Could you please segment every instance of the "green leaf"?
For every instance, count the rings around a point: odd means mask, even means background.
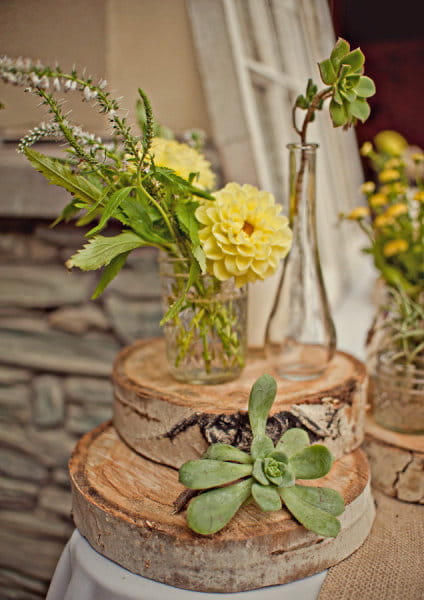
[[[175,205],[175,211],[178,221],[178,223],[183,232],[187,234],[193,245],[200,245],[200,242],[198,234],[199,224],[195,215],[196,210],[199,205],[198,202],[188,201],[177,201]]]
[[[67,268],[77,267],[84,271],[94,270],[107,265],[117,256],[130,251],[136,248],[147,245],[134,233],[126,231],[115,236],[110,237],[98,236],[92,239],[66,262]]]
[[[209,535],[215,533],[223,528],[228,523],[251,494],[251,489],[253,480],[250,478],[232,485],[216,489],[203,493],[192,500],[188,508],[187,515],[187,520],[191,529],[200,534],[205,535]]]
[[[289,465],[286,465],[281,477],[281,479],[278,485],[278,488],[283,488],[293,486],[295,483],[295,476],[293,471],[290,467]]]
[[[243,464],[250,464],[254,461],[249,454],[235,447],[228,444],[222,443],[216,443],[209,446],[202,458],[206,458],[216,460],[226,461],[230,461]]]
[[[249,414],[249,420],[254,437],[256,437],[264,435],[268,416],[271,407],[274,401],[277,389],[275,379],[269,375],[265,374],[257,379],[252,388],[250,393],[248,410]]]
[[[67,222],[80,211],[80,207],[76,205],[76,201],[74,198],[70,203],[65,206],[61,213],[49,227],[55,227],[59,223],[63,221]]]
[[[218,460],[204,459],[186,461],[179,470],[179,480],[182,484],[191,489],[205,489],[227,484],[252,474],[253,466],[251,465],[232,463]]]
[[[366,76],[361,76],[358,83],[355,88],[356,92],[357,92],[358,96],[365,98],[372,96],[376,93],[376,88],[374,83],[372,79]]]
[[[254,500],[258,504],[262,511],[267,512],[279,510],[282,508],[282,504],[280,495],[275,487],[265,487],[257,483],[252,484],[251,492]]]
[[[87,233],[87,237],[91,237],[100,231],[104,228],[108,220],[116,214],[117,210],[121,204],[129,195],[134,188],[133,186],[122,188],[114,192],[105,202],[101,218],[97,226],[93,228]]]
[[[365,99],[361,98],[357,98],[354,102],[350,103],[349,108],[350,112],[352,116],[357,118],[363,122],[366,121],[370,114],[370,107]]]
[[[62,187],[79,199],[86,201],[90,203],[96,202],[102,193],[102,188],[99,188],[92,184],[86,177],[72,173],[71,169],[59,159],[46,156],[30,148],[25,148],[25,154],[35,169],[44,175],[50,183]]]
[[[179,298],[173,303],[165,314],[160,322],[160,326],[163,326],[167,321],[171,320],[177,316],[181,308],[184,303],[186,296],[190,288],[196,280],[198,276],[200,271],[197,262],[192,261],[190,265],[189,274],[187,280],[186,286],[183,292]]]
[[[336,517],[323,510],[321,510],[303,499],[299,496],[295,486],[284,488],[278,490],[281,496],[288,509],[295,518],[306,528],[321,536],[328,537],[336,537],[340,530],[340,523]]]
[[[267,456],[271,458],[273,458],[279,462],[283,462],[281,463],[286,464],[288,463],[288,455],[281,450],[281,448],[277,449],[277,448]]]
[[[319,68],[322,80],[326,85],[332,85],[336,80],[337,74],[334,68],[333,64],[329,58],[319,63]]]
[[[319,478],[327,474],[330,470],[333,462],[333,458],[329,450],[323,445],[316,444],[306,448],[290,457],[289,462],[290,467],[292,468],[296,478],[301,479],[314,479]]]
[[[350,50],[350,46],[348,42],[342,38],[338,38],[337,42],[334,48],[331,53],[330,59],[336,72],[337,72],[340,64],[342,60],[342,58],[348,54]]]
[[[343,496],[338,492],[329,488],[304,486],[296,484],[293,491],[300,499],[334,516],[338,516],[344,512],[345,506]]]
[[[251,455],[254,460],[258,458],[264,458],[270,454],[274,449],[274,445],[272,439],[265,435],[259,436],[254,437],[251,446]]]
[[[161,230],[160,223],[155,223],[156,212],[148,205],[147,200],[137,188],[135,198],[127,197],[122,203],[122,211],[126,218],[120,217],[121,220],[141,237],[145,241],[152,245],[165,250],[169,249],[171,243],[169,239],[161,235]]]
[[[365,61],[365,57],[359,47],[343,57],[341,61],[343,65],[349,65],[353,71],[357,71],[362,68]]]
[[[357,96],[356,92],[352,90],[348,90],[340,89],[340,94],[346,101],[351,103],[352,102],[357,98]]]
[[[310,442],[308,434],[305,430],[298,428],[290,428],[282,435],[276,447],[276,451],[281,451],[289,457],[299,452],[305,448],[309,446]]]
[[[309,103],[303,95],[299,95],[296,100],[296,106],[300,108],[305,110],[309,107]]]
[[[344,106],[338,104],[332,97],[329,107],[331,117],[334,127],[345,125],[347,123],[348,119]]]
[[[92,294],[92,299],[95,299],[101,295],[107,286],[121,270],[125,264],[129,252],[126,252],[119,255],[112,259],[110,263],[105,268],[93,295]]]
[[[206,257],[204,252],[201,246],[197,246],[193,246],[192,251],[193,255],[197,262],[202,273],[206,273]]]
[[[263,459],[259,458],[257,459],[256,459],[254,464],[252,474],[255,479],[261,484],[267,486],[269,485],[269,482],[264,472],[263,467]]]

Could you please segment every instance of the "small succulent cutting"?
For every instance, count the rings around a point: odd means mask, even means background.
[[[309,78],[305,95],[298,95],[293,110],[293,124],[296,131],[300,135],[302,145],[306,142],[307,125],[315,119],[315,110],[321,110],[326,99],[330,98],[329,112],[334,126],[347,128],[355,124],[358,119],[364,123],[370,114],[370,107],[366,99],[375,94],[375,84],[370,77],[363,75],[365,58],[359,47],[352,51],[349,44],[346,40],[339,38],[329,57],[318,64],[322,81],[327,87],[318,92],[318,86]],[[306,111],[302,127],[298,128],[295,117],[297,109],[302,109]]]
[[[201,459],[188,461],[180,468],[179,481],[192,490],[208,490],[195,497],[188,506],[187,515],[188,524],[193,531],[203,535],[213,534],[225,527],[242,505],[253,500],[264,512],[280,510],[284,504],[291,514],[306,528],[323,537],[336,537],[340,529],[340,523],[337,518],[344,510],[344,499],[338,492],[329,488],[304,486],[295,482],[299,479],[316,479],[328,474],[334,459],[326,447],[318,444],[310,445],[307,432],[301,429],[293,428],[286,431],[275,446],[272,439],[265,434],[268,415],[275,398],[277,389],[275,378],[264,373],[254,384],[250,393],[248,411],[253,438],[249,454],[233,446],[222,443],[211,444]]]

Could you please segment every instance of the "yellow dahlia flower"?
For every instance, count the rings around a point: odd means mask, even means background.
[[[360,206],[352,210],[347,216],[348,219],[355,220],[359,220],[369,216],[370,212],[368,208],[364,206]]]
[[[188,181],[190,173],[198,173],[198,177],[194,181],[195,184],[204,189],[213,189],[215,184],[215,177],[210,164],[203,155],[187,144],[177,142],[177,141],[157,137],[153,139],[150,151],[154,158],[154,161],[157,166],[166,167],[174,170],[176,174]]]
[[[235,183],[229,183],[222,189],[214,193],[215,200],[203,201],[196,211],[196,216],[200,224],[199,235],[207,261],[207,270],[222,282],[233,277],[238,287],[257,280],[264,280],[277,270],[280,260],[285,257],[291,246],[292,234],[286,217],[280,214],[281,206],[276,204],[273,194],[258,189],[248,184],[241,186]]]
[[[390,257],[400,253],[405,252],[408,248],[408,244],[406,240],[402,239],[396,239],[388,242],[384,245],[383,249],[383,253],[386,257]]]

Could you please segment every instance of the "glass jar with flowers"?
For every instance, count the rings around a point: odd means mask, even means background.
[[[361,153],[369,159],[376,174],[376,184],[372,181],[365,182],[361,189],[368,203],[355,209],[346,218],[357,222],[370,241],[364,251],[372,255],[380,276],[377,314],[368,336],[368,365],[371,375],[371,396],[373,415],[377,422],[386,428],[405,433],[424,433],[424,153],[410,150],[405,139],[396,132],[383,131],[374,138],[374,144],[367,142],[361,147]]]
[[[53,118],[32,130],[21,141],[19,149],[50,182],[66,189],[72,199],[55,222],[77,218],[76,225],[96,224],[87,232],[87,244],[66,262],[67,267],[103,271],[93,297],[97,298],[122,268],[130,252],[145,245],[158,248],[162,254],[163,297],[164,315],[161,323],[165,329],[171,372],[177,379],[194,383],[217,383],[235,378],[244,367],[246,346],[246,284],[272,275],[291,246],[291,233],[286,219],[271,194],[247,185],[230,184],[214,192],[215,177],[208,162],[198,148],[175,141],[154,121],[150,102],[143,91],[139,90],[141,112],[143,116],[143,134],[140,138],[133,134],[118,103],[107,90],[107,82],[76,73],[64,73],[59,66],[53,68],[27,60],[2,57],[0,61],[0,80],[20,86],[39,97]],[[108,144],[72,123],[56,93],[61,91],[78,93],[109,120],[115,142]],[[66,156],[54,159],[30,147],[47,136],[63,138],[66,144]],[[110,220],[118,224],[119,232],[114,235],[100,235]]]

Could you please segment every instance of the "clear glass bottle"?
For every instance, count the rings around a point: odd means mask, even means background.
[[[167,357],[170,370],[175,379],[194,384],[216,384],[235,379],[241,372],[245,364],[247,347],[247,287],[237,288],[232,280],[221,282],[211,275],[200,274],[189,290],[177,314],[164,324]],[[187,284],[188,276],[188,264],[186,260],[162,254],[160,258],[160,270],[162,289],[163,313],[182,296]]]
[[[266,336],[268,353],[274,357],[276,370],[280,376],[290,379],[313,379],[322,374],[333,357],[336,347],[336,336],[321,270],[317,241],[316,220],[316,156],[317,144],[289,144],[289,215],[293,236],[292,248],[285,261],[273,307],[268,322]]]

